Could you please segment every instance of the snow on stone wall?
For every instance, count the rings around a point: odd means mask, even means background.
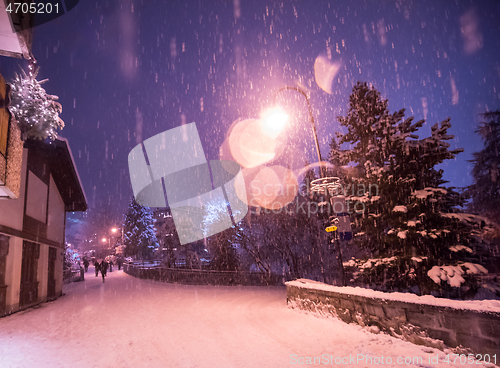
[[[375,326],[391,335],[414,343],[443,349],[445,344],[450,347],[464,347],[481,354],[494,354],[500,352],[500,302],[491,300],[485,301],[459,301],[400,293],[387,293],[366,289],[347,287],[337,287],[309,280],[301,279],[287,282],[287,301],[290,307],[311,311],[324,315],[331,315],[347,323],[354,323],[364,326]]]

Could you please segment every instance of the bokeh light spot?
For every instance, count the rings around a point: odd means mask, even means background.
[[[275,158],[276,152],[276,140],[263,132],[262,125],[260,121],[256,119],[247,119],[236,124],[232,130],[229,137],[229,148],[234,159],[242,166],[248,168],[256,167],[270,161]]]
[[[316,59],[314,65],[314,69],[315,79],[317,84],[321,89],[330,94],[332,93],[332,87],[333,79],[337,73],[339,69],[339,64],[333,63],[328,59],[324,56],[319,55]]]

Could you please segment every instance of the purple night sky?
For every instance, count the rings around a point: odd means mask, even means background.
[[[69,140],[90,206],[97,207],[107,202],[116,205],[117,214],[123,213],[132,195],[127,165],[127,154],[138,142],[184,123],[196,122],[208,160],[219,159],[219,149],[231,124],[238,119],[257,117],[262,110],[272,105],[276,91],[284,85],[299,85],[309,91],[323,157],[327,157],[329,140],[340,127],[335,117],[346,114],[351,87],[358,81],[365,81],[374,85],[388,101],[391,112],[405,107],[407,116],[428,120],[419,137],[427,137],[433,124],[451,117],[452,148],[465,148],[455,161],[443,164],[444,176],[455,187],[470,185],[471,154],[482,148],[481,139],[474,132],[483,112],[500,109],[500,2],[496,1],[303,1],[131,1],[82,0],[68,14],[34,29],[33,53],[41,67],[38,79],[50,79],[44,86],[48,93],[58,95],[63,108],[62,118],[67,125],[60,134]],[[279,94],[279,100],[292,108],[294,119],[288,131],[287,164],[296,169],[316,159],[314,144],[307,119],[307,107],[304,99],[290,92]],[[318,86],[313,65],[319,56],[339,67],[328,92]],[[26,69],[27,61],[0,57],[0,68],[6,80],[11,80],[19,64]]]

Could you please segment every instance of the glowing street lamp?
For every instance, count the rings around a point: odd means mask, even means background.
[[[308,108],[309,116],[315,142],[316,149],[319,163],[323,161],[320,151],[319,142],[315,125],[314,117],[313,116],[311,107],[308,96],[303,90],[298,87],[290,86],[284,86],[277,91],[274,98],[275,100],[275,106],[276,104],[276,98],[278,95],[280,93],[287,90],[290,90],[298,92],[303,95],[306,100]],[[320,168],[320,178],[326,177],[326,173],[324,172],[324,168],[322,165]],[[282,114],[286,116],[285,112]],[[286,124],[286,119],[285,122]]]
[[[284,86],[277,91],[274,97],[275,105],[278,94],[284,91],[290,90],[298,92],[303,95],[306,100],[309,114],[309,118],[315,142],[316,150],[319,164],[321,165],[322,160],[317,133],[311,107],[308,96],[303,90],[298,87],[288,86]],[[330,196],[329,186],[338,185],[339,178],[334,177],[328,178],[326,174],[326,169],[324,166],[320,166],[320,179],[315,180],[317,188],[324,189],[324,194],[326,198],[326,202],[330,202],[333,207],[333,202]],[[268,121],[269,121],[268,125],[275,127],[279,127],[286,124],[287,119],[283,117],[289,118],[284,112],[277,110],[273,111],[278,111],[273,114],[269,115]],[[345,277],[338,234],[334,233],[334,238],[338,256],[337,255],[338,267],[340,271],[340,281],[343,287],[345,284]],[[326,231],[332,230],[334,227],[337,231],[337,226],[328,226]],[[330,217],[327,222],[331,225],[332,217]],[[339,218],[333,218],[333,222],[338,222]],[[330,213],[328,210],[328,216]]]
[[[120,229],[121,231],[121,245],[123,245],[123,227],[119,228],[114,227],[110,229],[112,234],[116,234]]]
[[[106,243],[107,241],[108,245],[108,249],[111,248],[110,241],[112,240],[109,238],[103,238],[101,239],[102,243]]]
[[[264,112],[261,117],[262,127],[264,133],[272,138],[277,138],[279,134],[283,131],[289,118],[287,114],[279,107],[275,107],[277,108],[272,108]]]

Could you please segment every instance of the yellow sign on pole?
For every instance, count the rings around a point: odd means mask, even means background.
[[[327,233],[328,232],[333,232],[337,230],[337,227],[335,226],[330,226],[325,229]]]

